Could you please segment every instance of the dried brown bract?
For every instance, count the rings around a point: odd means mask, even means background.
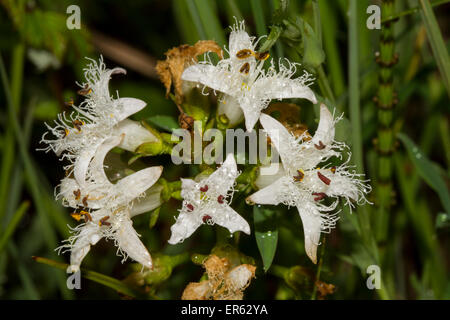
[[[189,283],[182,295],[182,300],[243,300],[243,292],[249,285],[255,274],[256,267],[248,264],[243,264],[233,267],[228,259],[219,257],[215,255],[210,255],[204,262],[203,264],[209,279],[196,283]]]
[[[317,289],[318,294],[318,298],[319,300],[323,300],[327,295],[330,295],[334,293],[335,291],[335,287],[333,284],[329,284],[319,280],[318,279],[315,283],[315,285]]]
[[[181,105],[183,95],[182,92],[182,82],[181,77],[184,69],[192,63],[197,61],[197,56],[207,52],[215,52],[222,60],[223,54],[222,50],[217,43],[211,40],[200,40],[193,46],[185,44],[171,49],[166,52],[166,61],[157,61],[156,69],[161,81],[164,85],[166,89],[166,97],[169,93],[173,82],[175,90],[176,102]]]

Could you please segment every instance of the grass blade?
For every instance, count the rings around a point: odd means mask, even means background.
[[[213,40],[217,42],[222,47],[226,42],[223,28],[222,27],[218,18],[217,13],[212,6],[210,1],[196,0],[192,0],[195,4],[197,15],[198,15],[204,31],[207,39]]]
[[[148,298],[146,295],[140,292],[136,289],[129,286],[125,284],[121,281],[117,279],[107,276],[97,272],[88,270],[81,268],[81,275],[85,278],[105,286],[110,288],[120,293],[131,297],[138,298]],[[36,262],[48,265],[65,271],[69,265],[64,263],[62,263],[49,259],[41,257],[32,257]]]
[[[421,16],[424,23],[429,41],[440,72],[449,97],[450,97],[450,61],[448,52],[438,24],[431,5],[428,0],[419,0],[421,9]]]
[[[0,239],[0,255],[3,250],[8,242],[8,241],[13,234],[22,218],[27,211],[30,205],[29,201],[24,201],[19,207],[17,210],[14,214],[10,222],[6,228],[5,229]]]
[[[256,32],[258,36],[259,37],[265,35],[267,35],[267,32],[265,20],[264,13],[263,9],[261,5],[262,1],[256,0],[251,0],[250,2],[256,27]]]

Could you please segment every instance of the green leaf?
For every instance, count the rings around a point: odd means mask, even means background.
[[[277,211],[273,209],[265,208],[257,205],[253,207],[254,218],[255,232],[255,236],[257,244],[259,250],[263,261],[264,271],[267,272],[271,265],[274,258],[277,246],[278,238],[278,226],[276,221]]]
[[[170,116],[162,115],[156,115],[145,119],[149,122],[156,127],[160,128],[160,129],[168,131],[172,131],[174,129],[179,128],[179,125],[176,119]]]
[[[411,139],[404,134],[400,133],[396,136],[401,140],[408,152],[409,157],[415,166],[419,174],[430,187],[434,189],[437,193],[440,199],[442,204],[448,215],[450,214],[450,196],[446,184],[444,180],[441,176],[437,167],[434,163],[430,161],[414,143]]]
[[[88,270],[81,268],[81,275],[85,278],[101,284],[114,290],[125,295],[136,298],[146,298],[146,296],[137,289],[132,287],[125,284],[121,281],[117,279],[107,276],[97,272]],[[64,263],[62,263],[49,259],[41,257],[32,257],[37,262],[51,266],[59,269],[66,270],[69,265]]]

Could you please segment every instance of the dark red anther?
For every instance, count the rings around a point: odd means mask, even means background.
[[[192,212],[194,210],[194,206],[191,204],[187,204],[186,206],[188,210],[188,211]]]
[[[208,185],[206,185],[200,188],[201,193],[202,192],[207,192],[209,188],[208,189]]]
[[[82,202],[84,207],[88,207],[88,201],[87,203],[88,198],[87,194],[84,198],[83,196]]]
[[[319,142],[318,146],[317,144],[314,144],[314,145],[316,149],[321,150],[325,148],[326,146],[322,143],[324,142],[320,141]]]
[[[330,185],[331,180],[322,174],[321,175],[320,171],[317,171],[318,176],[321,181],[327,185]]]
[[[223,195],[219,195],[217,199],[218,203],[223,204],[224,202],[224,196]]]
[[[326,194],[322,192],[318,193],[312,193],[312,195],[317,196],[314,199],[314,201],[319,201],[325,198],[326,196]]]
[[[212,217],[208,215],[204,215],[202,218],[203,223],[205,223],[210,220],[212,219]]]
[[[294,179],[294,181],[299,182],[301,182],[303,180],[304,176],[304,172],[300,170],[297,170],[298,175],[297,175],[293,177]]]
[[[332,168],[330,169],[333,174],[336,172],[336,166],[332,166],[334,167],[330,167]]]

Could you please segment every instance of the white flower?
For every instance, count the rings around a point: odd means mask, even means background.
[[[370,192],[371,188],[358,178],[363,175],[350,172],[347,162],[337,167],[332,167],[324,162],[335,156],[341,159],[341,152],[346,148],[346,144],[334,141],[335,123],[340,119],[334,119],[324,104],[320,106],[320,122],[315,134],[312,139],[305,133],[298,138],[293,137],[283,125],[273,118],[265,114],[261,114],[260,121],[280,155],[283,166],[282,176],[271,184],[248,197],[248,201],[253,203],[275,205],[282,203],[289,206],[296,206],[302,219],[305,237],[305,250],[310,259],[315,263],[317,262],[316,254],[321,232],[329,232],[338,220],[337,213],[330,214],[336,207],[341,196],[346,200],[345,204],[353,208],[352,199],[359,204],[366,202],[365,193]],[[330,204],[326,205],[322,200],[326,198],[331,199]],[[280,171],[276,175],[280,177]],[[321,168],[316,167],[321,164]]]
[[[118,147],[126,150],[133,151],[142,143],[156,141],[156,137],[138,123],[126,118],[146,107],[146,102],[133,98],[121,98],[113,99],[109,93],[108,84],[112,74],[127,73],[121,68],[107,69],[101,57],[99,64],[93,60],[84,71],[87,83],[82,83],[80,93],[87,97],[79,106],[71,105],[74,110],[68,117],[65,113],[59,114],[54,127],[45,124],[56,139],[45,139],[48,132],[43,135],[41,142],[48,144],[48,148],[42,149],[46,151],[52,150],[59,156],[64,152],[61,159],[68,159],[70,163],[65,168],[66,172],[73,173],[78,183],[83,184],[87,172],[87,168],[97,149],[106,139],[114,135],[119,136],[123,133],[127,133]]]
[[[152,167],[141,170],[126,177],[113,184],[108,179],[104,170],[104,158],[111,149],[121,144],[125,135],[109,137],[97,150],[87,169],[87,178],[83,186],[78,183],[76,179],[66,178],[61,183],[57,197],[62,197],[64,205],[81,210],[71,215],[78,220],[84,219],[85,222],[72,229],[73,234],[58,250],[71,251],[69,271],[76,272],[85,256],[89,252],[91,245],[95,245],[101,238],[113,239],[119,253],[124,256],[124,260],[129,256],[146,267],[151,268],[152,264],[151,256],[140,240],[138,235],[132,226],[131,217],[155,208],[161,204],[160,200],[153,195],[145,199],[140,199],[145,193],[159,178],[163,167]]]
[[[182,80],[197,82],[225,94],[219,106],[219,114],[226,114],[232,124],[239,122],[243,113],[245,117],[245,124],[248,131],[252,130],[257,121],[262,110],[267,107],[271,99],[300,98],[305,98],[317,104],[314,93],[308,86],[311,79],[310,75],[305,71],[301,78],[291,79],[297,68],[298,63],[291,63],[286,58],[287,66],[279,63],[280,72],[276,71],[273,59],[267,72],[262,67],[269,54],[254,52],[258,41],[245,32],[244,21],[233,25],[229,40],[229,58],[220,60],[215,67],[210,61],[201,61],[185,69],[182,76]]]
[[[171,228],[172,235],[168,242],[171,244],[177,244],[187,238],[202,224],[207,223],[211,225],[217,224],[226,228],[232,233],[240,230],[250,235],[250,228],[247,222],[235,211],[229,205],[234,191],[233,186],[238,175],[237,166],[233,154],[228,154],[226,159],[220,168],[219,168],[208,177],[196,182],[190,179],[181,179],[182,183],[181,195],[184,199],[183,204],[176,222]]]

